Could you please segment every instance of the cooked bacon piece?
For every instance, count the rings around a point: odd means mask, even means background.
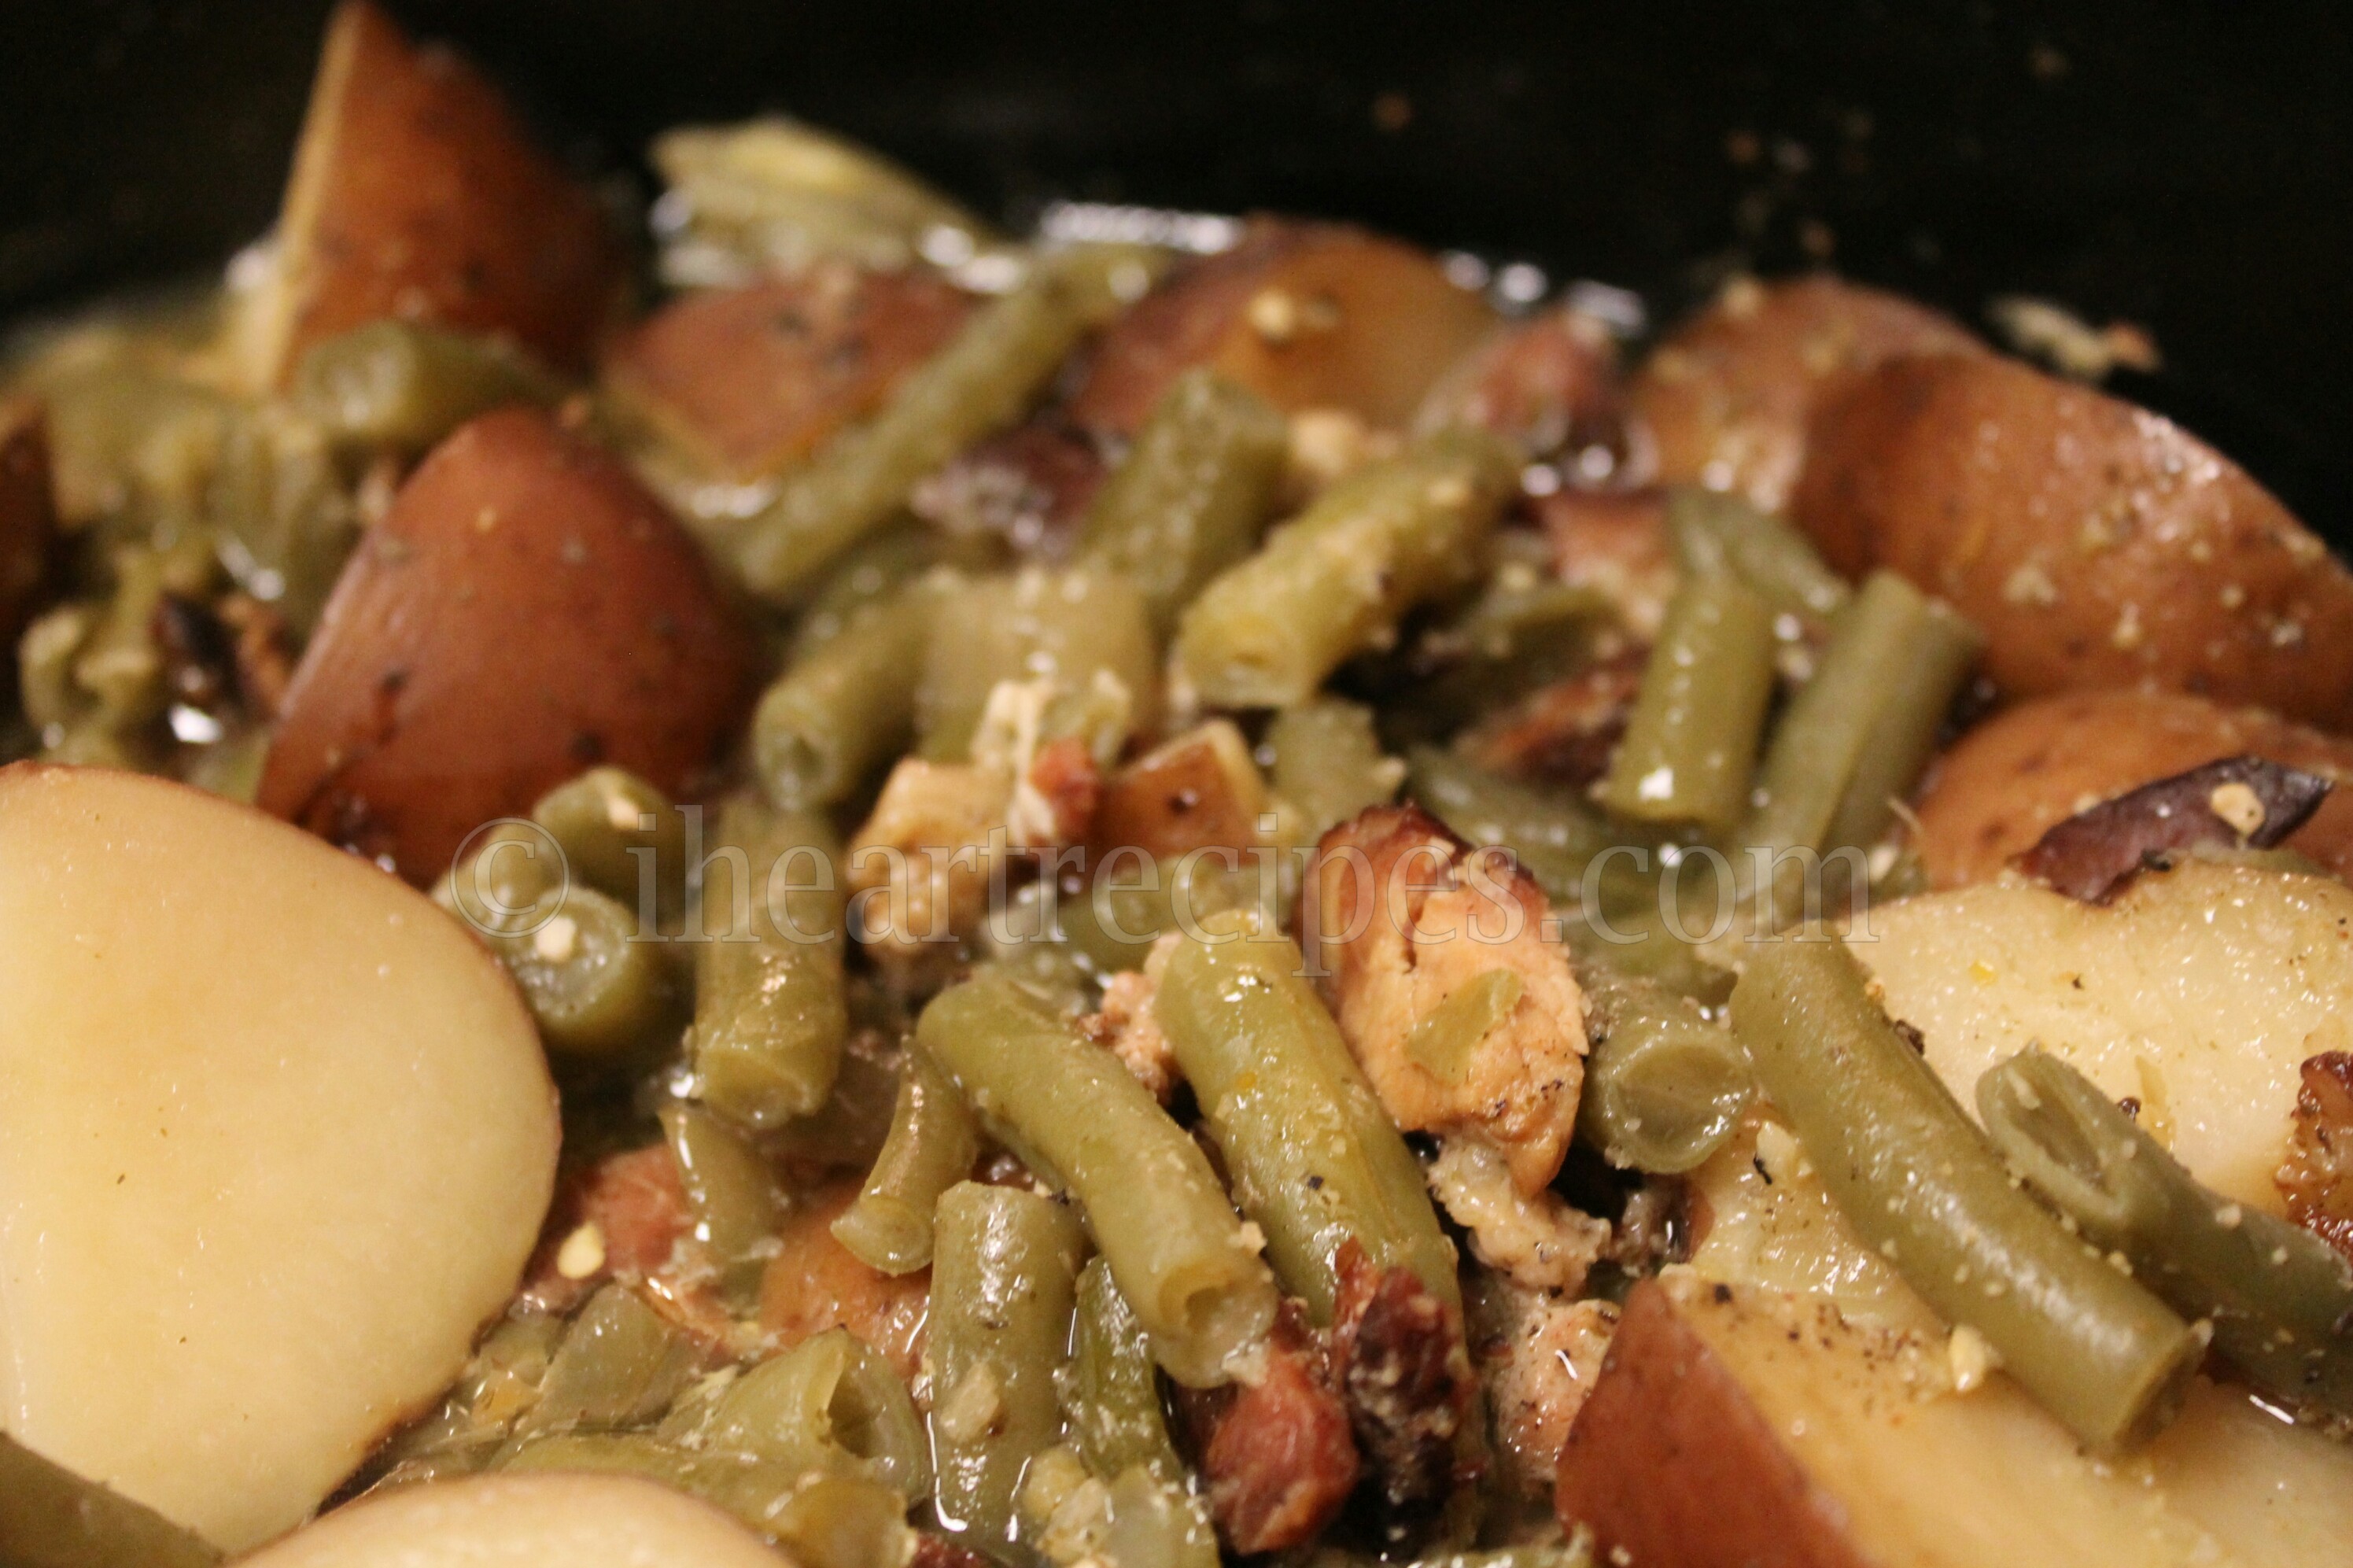
[[[2021,869],[2062,893],[2086,902],[2105,903],[2137,872],[2170,852],[2204,844],[2266,848],[2275,845],[2311,817],[2333,789],[2329,779],[2255,757],[2240,755],[2147,784],[2076,813],[2049,829],[2019,860]]]
[[[1459,421],[1472,422],[1514,440],[1534,458],[1596,445],[1616,448],[1622,441],[1624,411],[1616,346],[1608,328],[1592,315],[1561,307],[1498,332],[1449,371],[1425,400],[1418,421],[1425,425]]]
[[[984,441],[954,459],[919,486],[910,503],[918,514],[953,535],[998,535],[1024,556],[1060,556],[1070,546],[1075,527],[1109,471],[1101,450],[1085,431],[1055,418],[1040,418]]]
[[[1250,1554],[1304,1545],[1335,1517],[1357,1481],[1360,1464],[1347,1410],[1330,1383],[1325,1352],[1295,1301],[1286,1301],[1277,1319],[1256,1381],[1208,1391],[1179,1390],[1178,1409],[1193,1436],[1213,1519],[1231,1551]]]
[[[1084,740],[1075,736],[1057,737],[1038,747],[1014,792],[1010,819],[1016,844],[1066,845],[1085,841],[1103,795],[1103,779]]]
[[[543,1230],[542,1240],[525,1273],[524,1297],[553,1310],[565,1310],[609,1277],[638,1282],[680,1266],[679,1243],[691,1238],[696,1223],[675,1158],[666,1144],[658,1143],[604,1158],[570,1172],[560,1187]],[[594,1225],[594,1237],[580,1234]]]
[[[1630,630],[1644,640],[1655,634],[1680,575],[1666,524],[1663,497],[1659,493],[1602,493],[1564,490],[1534,501],[1535,515],[1552,543],[1556,572],[1568,584],[1593,588],[1612,601]]]
[[[1474,724],[1457,739],[1457,748],[1480,766],[1505,775],[1582,788],[1605,775],[1640,687],[1644,660],[1639,652],[1630,652],[1546,685]]]
[[[2302,1063],[2300,1093],[2292,1119],[2287,1155],[2275,1177],[2290,1218],[2324,1239],[2353,1261],[2353,1054],[2329,1051]]]
[[[1081,1020],[1081,1029],[1116,1055],[1131,1074],[1166,1105],[1179,1075],[1170,1043],[1157,1022],[1153,1005],[1156,989],[1156,975],[1149,970],[1122,970],[1105,981],[1100,1011]]]
[[[1403,1129],[1480,1135],[1501,1151],[1521,1192],[1535,1193],[1556,1173],[1574,1128],[1587,1046],[1583,1003],[1542,891],[1504,851],[1472,849],[1418,807],[1375,807],[1324,834],[1312,870],[1304,937],[1325,975],[1324,987],[1344,1035],[1392,1119]],[[1502,985],[1487,977],[1509,970]]]
[[[857,1195],[856,1182],[840,1182],[809,1196],[783,1224],[776,1255],[766,1266],[760,1287],[759,1321],[778,1348],[787,1348],[833,1327],[842,1327],[887,1359],[902,1376],[913,1381],[922,1363],[930,1277],[928,1269],[897,1277],[885,1275],[860,1260],[831,1235],[830,1224]]]
[[[1472,1407],[1476,1389],[1459,1311],[1432,1294],[1414,1270],[1404,1266],[1377,1266],[1353,1237],[1343,1243],[1335,1258],[1339,1278],[1334,1315],[1333,1361],[1355,1435],[1391,1506],[1443,1498],[1457,1478],[1458,1442]]]

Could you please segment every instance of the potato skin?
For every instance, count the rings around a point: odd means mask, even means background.
[[[415,47],[371,0],[343,0],[331,19],[281,217],[280,297],[258,348],[262,384],[280,385],[309,345],[374,319],[394,315],[473,332],[504,334],[558,368],[581,370],[616,302],[623,255],[594,196],[529,141],[496,88],[470,65],[442,47]]]
[[[1401,428],[1439,376],[1484,337],[1495,318],[1478,295],[1451,284],[1433,257],[1413,247],[1346,226],[1254,218],[1238,247],[1177,272],[1106,332],[1070,411],[1074,418],[1092,429],[1132,435],[1177,374],[1204,363],[1287,412],[1318,407],[1346,408],[1377,427]]]
[[[2010,696],[2113,685],[2191,692],[2229,704],[2259,704],[2332,729],[2353,724],[2353,575],[2266,491],[2225,458],[2161,417],[2002,358],[1945,355],[1898,357],[1852,381],[1819,414],[1793,511],[1834,566],[1850,572],[1882,566],[1945,598],[1989,634],[1984,671]]]
[[[806,455],[845,425],[873,413],[904,375],[943,345],[969,313],[969,299],[944,281],[922,272],[880,273],[837,262],[820,262],[790,278],[766,280],[738,289],[691,293],[663,307],[617,344],[605,364],[608,385],[658,430],[710,465],[744,478],[774,471]]]
[[[421,464],[346,566],[288,693],[258,798],[263,808],[370,855],[389,855],[403,876],[423,883],[445,870],[464,838],[489,820],[524,813],[542,792],[597,762],[625,767],[677,797],[695,794],[698,776],[730,742],[752,694],[754,645],[691,538],[614,459],[532,410],[512,408],[482,417],[454,433]]]
[[[1787,1568],[1870,1568],[1867,1560],[1844,1534],[1839,1504],[1815,1485],[1753,1403],[1736,1374],[1683,1317],[1670,1290],[1652,1278],[1630,1292],[1596,1386],[1580,1410],[1559,1457],[1555,1506],[1565,1531],[1585,1523],[1595,1531],[1597,1560],[1706,1567],[1739,1563]]]
[[[0,645],[11,650],[36,607],[53,556],[57,531],[45,411],[36,399],[19,397],[0,399]],[[13,673],[0,683],[0,702],[13,690]]]
[[[2086,804],[2220,758],[2248,753],[2337,779],[2353,779],[2353,742],[2297,725],[2261,709],[2231,709],[2187,694],[2115,690],[2061,694],[2020,704],[1971,728],[1941,759],[1918,806],[1917,849],[1934,886],[1950,887],[1989,879],[2049,829]],[[2342,875],[2353,874],[2353,790],[2339,789],[2284,843]]]
[[[1631,413],[1653,448],[1659,483],[1696,484],[1739,493],[1769,512],[1784,506],[1806,461],[1810,421],[1823,401],[1848,379],[1889,357],[1906,353],[1983,354],[1984,344],[1950,318],[1906,299],[1824,274],[1764,283],[1742,277],[1726,286],[1714,302],[1672,333],[1643,363],[1630,387]]]

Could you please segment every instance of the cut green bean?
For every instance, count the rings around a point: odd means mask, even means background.
[[[295,371],[290,393],[295,404],[341,441],[420,453],[476,415],[513,402],[550,407],[564,396],[563,383],[505,341],[393,318],[384,317],[315,344],[304,354]]]
[[[831,1223],[832,1235],[864,1263],[888,1275],[904,1275],[928,1266],[932,1259],[934,1214],[941,1192],[969,1176],[979,1151],[978,1128],[955,1084],[919,1051],[910,1050],[905,1062],[890,1132],[858,1198]]]
[[[804,813],[773,813],[754,802],[735,801],[723,810],[704,875],[691,1058],[706,1104],[744,1126],[765,1131],[817,1111],[827,1100],[838,1073],[849,1027],[843,972],[844,895],[835,870],[839,852],[824,821]]]
[[[920,581],[858,611],[835,635],[796,658],[763,695],[752,720],[754,772],[768,800],[781,810],[817,809],[837,804],[863,786],[880,765],[904,752],[913,734],[917,690],[940,595]]]
[[[1582,799],[1569,792],[1508,779],[1438,747],[1418,747],[1409,753],[1409,790],[1414,798],[1460,836],[1476,844],[1508,848],[1555,904],[1579,904],[1588,865],[1626,839]],[[1632,874],[1631,861],[1620,855],[1602,867],[1605,877],[1614,872],[1625,882],[1649,884]]]
[[[913,1556],[913,1532],[906,1521],[908,1499],[890,1485],[852,1477],[821,1476],[806,1480],[772,1515],[766,1529],[803,1568],[907,1568]]]
[[[1278,707],[1304,701],[1346,659],[1392,638],[1405,612],[1460,584],[1476,569],[1491,529],[1516,481],[1518,464],[1508,446],[1480,432],[1454,429],[1424,439],[1399,455],[1334,484],[1302,514],[1276,529],[1261,550],[1212,580],[1183,615],[1176,641],[1176,661],[1203,701],[1227,707]]]
[[[928,1491],[932,1479],[928,1441],[905,1384],[885,1360],[845,1329],[834,1328],[793,1346],[739,1376],[720,1393],[691,1434],[699,1446],[793,1464],[805,1472],[871,1477],[911,1499]]]
[[[1231,863],[1217,854],[1146,863],[1128,857],[1099,863],[1097,874],[1083,887],[1061,894],[1055,906],[1061,941],[1098,977],[1143,967],[1156,938],[1186,919],[1198,921],[1222,910],[1254,906],[1269,920],[1278,919],[1282,891],[1277,879],[1249,856],[1236,856]]]
[[[1271,1323],[1277,1300],[1274,1286],[1203,1153],[1113,1055],[1077,1034],[1071,1021],[1047,1010],[1002,976],[983,976],[944,991],[921,1016],[917,1039],[958,1084],[985,1123],[1037,1172],[1079,1199],[1094,1241],[1154,1344],[1155,1355],[1176,1380],[1193,1387],[1217,1384],[1230,1377],[1229,1359],[1262,1339]]]
[[[873,1167],[892,1127],[902,1073],[902,1052],[893,1042],[905,1032],[894,1023],[886,1029],[858,1021],[854,1001],[851,1011],[856,1027],[844,1046],[833,1087],[824,1104],[809,1115],[789,1118],[763,1135],[763,1144],[776,1157],[828,1170],[864,1171]]]
[[[526,932],[487,937],[518,985],[551,1052],[586,1057],[612,1056],[645,1045],[675,1028],[684,1011],[675,972],[656,933],[641,931],[636,912],[588,886],[575,886],[564,893],[556,913]]]
[[[1060,1382],[1071,1444],[1092,1474],[1109,1480],[1137,1466],[1166,1484],[1183,1485],[1186,1470],[1170,1437],[1163,1408],[1157,1373],[1145,1332],[1113,1279],[1106,1261],[1099,1256],[1090,1261],[1078,1278],[1072,1355]]]
[[[1729,1138],[1753,1094],[1754,1079],[1744,1053],[1726,1029],[1684,998],[1651,981],[1596,965],[1585,965],[1580,973],[1588,1004],[1589,1049],[1578,1113],[1578,1134],[1613,1164],[1655,1174],[1680,1174],[1696,1168]]]
[[[1143,287],[1149,276],[1144,253],[1106,248],[1076,250],[1039,258],[1020,287],[980,309],[948,345],[909,376],[875,418],[834,439],[807,465],[787,478],[776,502],[744,524],[734,538],[734,555],[746,585],[763,598],[786,605],[802,597],[828,566],[900,510],[919,481],[967,446],[1017,420],[1083,334]]]
[[[1373,806],[1392,801],[1407,770],[1400,760],[1383,755],[1370,709],[1339,698],[1317,697],[1279,711],[1267,730],[1264,746],[1271,755],[1271,779],[1275,791],[1302,813],[1308,832],[1316,835]]]
[[[755,1290],[763,1265],[762,1245],[775,1237],[780,1225],[781,1207],[774,1172],[748,1141],[722,1119],[694,1105],[676,1104],[662,1107],[658,1118],[681,1171],[682,1183],[697,1221],[697,1234],[722,1263],[723,1284],[730,1294],[740,1298]]]
[[[1688,576],[1670,603],[1643,675],[1636,703],[1602,787],[1602,798],[1611,812],[1641,821],[1695,823],[1713,830],[1730,827],[1745,810],[1762,726],[1774,684],[1772,613],[1765,600],[1727,572]]]
[[[1179,612],[1208,580],[1249,554],[1274,503],[1285,461],[1289,433],[1282,417],[1252,392],[1197,368],[1176,377],[1136,436],[1129,453],[1099,491],[1082,524],[1080,558],[1128,577],[1139,588],[1157,630],[1165,635]]]
[[[1938,600],[1928,602],[1905,659],[1890,674],[1880,712],[1834,813],[1824,849],[1852,846],[1866,850],[1879,842],[1935,752],[1938,735],[1984,644],[1981,633]]]
[[[976,579],[942,596],[915,701],[921,754],[936,761],[967,758],[991,698],[1001,683],[1045,681],[1064,699],[1083,699],[1106,681],[1124,708],[1109,715],[1116,733],[1088,737],[1105,762],[1130,731],[1149,718],[1158,682],[1159,665],[1145,602],[1133,582],[1100,568],[1029,569],[1007,577]],[[1040,729],[1067,729],[1050,715],[1040,716]]]
[[[1057,1439],[1061,1418],[1055,1380],[1071,1333],[1076,1276],[1085,1239],[1074,1211],[1030,1192],[966,1181],[949,1188],[940,1200],[927,1354],[934,1372],[931,1430],[936,1474],[935,1508],[943,1526],[987,1552],[1003,1555],[1017,1541],[1018,1489],[1029,1461]]]
[[[857,621],[865,611],[886,603],[937,567],[978,570],[994,564],[996,535],[949,535],[913,519],[880,530],[846,553],[828,572],[800,611],[786,649],[786,664],[807,656]]]
[[[660,790],[623,768],[606,767],[590,769],[542,797],[533,808],[533,820],[554,840],[573,877],[635,911],[649,928],[675,920],[682,909],[685,887],[684,817]]]
[[[1837,610],[1851,594],[1848,584],[1823,563],[1809,541],[1782,519],[1756,510],[1737,495],[1685,486],[1667,493],[1667,521],[1681,567],[1688,575],[1729,570],[1767,601],[1776,616],[1792,616],[1816,625]]]
[[[1787,1117],[1840,1210],[1865,1245],[1876,1248],[1940,1315],[1981,1332],[2013,1376],[2070,1430],[2096,1449],[2114,1452],[2146,1439],[2172,1419],[2203,1353],[2204,1340],[2153,1295],[2105,1262],[2011,1181],[1994,1149],[1871,997],[1862,968],[1841,942],[1781,940],[1754,943],[1730,1002],[1733,1027],[1768,1096]]]
[[[13,1568],[210,1568],[221,1554],[198,1536],[104,1486],[74,1474],[4,1434],[0,1436],[0,1560]]]
[[[657,1418],[702,1371],[702,1350],[627,1286],[615,1281],[600,1288],[575,1317],[550,1361],[540,1399],[515,1425],[518,1437],[580,1430],[599,1430],[638,1425]]]
[[[2081,1074],[2046,1053],[2029,1050],[1981,1076],[1975,1093],[1981,1118],[1995,1145],[2026,1182],[2098,1245],[2123,1253],[2137,1277],[2184,1315],[2211,1323],[2215,1347],[2263,1390],[2277,1398],[2341,1415],[2353,1414],[2353,1268],[2325,1241],[2303,1227],[2223,1197],[2199,1183],[2175,1158]]]
[[[1336,1254],[1352,1238],[1377,1267],[1409,1266],[1436,1298],[1460,1307],[1456,1257],[1439,1224],[1421,1171],[1310,984],[1298,947],[1278,932],[1261,932],[1244,916],[1215,916],[1171,955],[1156,992],[1155,1014],[1195,1094],[1244,1210],[1266,1234],[1268,1255],[1285,1291],[1303,1299],[1317,1324],[1330,1323],[1337,1293]]]

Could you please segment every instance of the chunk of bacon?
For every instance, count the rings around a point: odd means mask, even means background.
[[[1213,1519],[1230,1550],[1244,1555],[1288,1549],[1310,1542],[1336,1516],[1358,1479],[1360,1462],[1347,1410],[1330,1381],[1327,1354],[1295,1301],[1283,1303],[1255,1381],[1204,1391],[1179,1390],[1178,1410],[1193,1436]]]
[[[1409,1266],[1377,1266],[1352,1236],[1342,1244],[1335,1259],[1339,1275],[1333,1335],[1333,1361],[1355,1435],[1391,1506],[1440,1499],[1461,1479],[1458,1455],[1473,1404],[1475,1384],[1459,1309],[1436,1296]]]

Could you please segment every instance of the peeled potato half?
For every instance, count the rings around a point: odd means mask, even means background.
[[[106,771],[22,765],[0,770],[0,1425],[26,1445],[236,1552],[287,1530],[309,1514],[391,1426],[438,1396],[513,1289],[550,1198],[559,1134],[554,1094],[529,1015],[496,962],[446,915],[391,876],[263,814],[164,780]]]

